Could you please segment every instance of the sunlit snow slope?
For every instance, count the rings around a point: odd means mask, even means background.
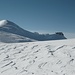
[[[75,75],[75,39],[70,39],[69,40],[49,41],[39,42],[35,42],[19,43],[0,43],[0,75]]]

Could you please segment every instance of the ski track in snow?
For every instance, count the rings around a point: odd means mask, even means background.
[[[75,75],[75,39],[70,39],[69,40],[49,41],[39,42],[35,42],[19,43],[0,43],[0,75]]]

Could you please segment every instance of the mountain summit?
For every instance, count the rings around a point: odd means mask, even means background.
[[[23,39],[20,41],[25,42],[25,40],[23,40],[24,38],[28,38],[29,39],[29,41],[37,40],[37,41],[45,41],[45,40],[59,40],[59,39],[66,39],[66,38],[62,32],[57,32],[57,33],[53,34],[50,35],[50,34],[40,34],[36,32],[35,33],[32,33],[32,32],[25,30],[18,26],[18,25],[8,20],[2,20],[0,21],[0,35],[3,35],[4,36],[4,35],[12,34],[16,36],[17,35],[17,38],[19,36],[22,37]],[[3,36],[2,38],[0,37],[1,39],[0,40],[2,41]],[[5,40],[7,37],[5,37]],[[10,35],[9,36],[10,37]],[[13,36],[12,37],[13,37]],[[20,39],[20,38],[19,38]],[[17,40],[17,39],[16,39]],[[26,40],[27,41],[27,40]]]
[[[0,23],[0,27],[2,27],[8,23],[8,21],[6,20],[1,20]]]

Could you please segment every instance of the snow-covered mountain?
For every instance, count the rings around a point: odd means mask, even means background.
[[[51,36],[50,34],[39,34],[39,33],[33,33],[23,29],[20,27],[19,26],[12,22],[7,20],[2,20],[0,21],[0,36],[2,35],[3,37],[0,37],[0,39],[2,39],[2,40],[0,40],[1,41],[3,40],[4,43],[4,40],[8,40],[9,39],[9,41],[5,41],[5,42],[11,42],[10,40],[15,39],[15,41],[14,40],[12,42],[15,42],[16,41],[17,42],[17,39],[16,39],[17,36],[19,36],[19,38],[18,39],[21,39],[21,41],[29,41],[30,42],[30,41],[38,40],[38,41],[45,41],[45,40],[57,40],[57,39],[66,39],[63,33],[62,34],[52,34]],[[13,38],[12,33],[15,37]],[[4,33],[2,34],[2,32]],[[6,37],[7,35],[8,37]],[[23,37],[23,39],[21,39]],[[25,38],[28,38],[28,39]],[[5,39],[3,40],[3,39]],[[6,33],[7,33],[7,34]],[[10,35],[11,35],[11,36]],[[4,38],[3,37],[4,37]],[[20,38],[21,37],[21,38]],[[10,39],[9,39],[10,38]],[[28,40],[29,39],[29,40]],[[18,41],[19,41],[19,40]]]
[[[37,41],[33,39],[31,39],[29,38],[18,34],[20,33],[21,35],[22,31],[24,35],[24,30],[14,23],[7,20],[1,20],[0,23],[0,42],[10,43],[13,42],[11,43],[22,42],[28,42]],[[21,30],[21,34],[20,32]]]
[[[0,43],[0,75],[75,75],[75,39],[68,39],[70,40],[66,39],[68,40],[64,40],[50,41],[35,42],[19,43]]]

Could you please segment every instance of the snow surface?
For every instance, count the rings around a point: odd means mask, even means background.
[[[75,75],[75,39],[71,39],[67,40],[51,41],[35,42],[19,43],[0,43],[0,75]]]

